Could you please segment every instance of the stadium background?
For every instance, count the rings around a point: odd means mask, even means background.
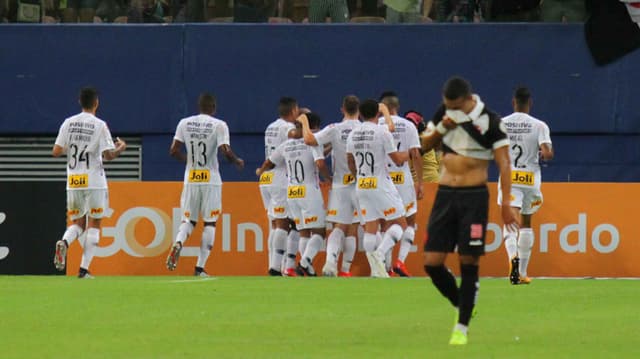
[[[503,115],[511,112],[510,95],[516,84],[527,84],[534,95],[533,114],[549,123],[557,156],[543,171],[544,182],[567,182],[547,193],[541,219],[555,222],[559,229],[579,222],[581,212],[586,214],[585,235],[589,242],[597,225],[610,223],[620,231],[620,243],[615,252],[599,255],[558,253],[545,275],[640,276],[632,267],[612,272],[599,269],[633,257],[637,250],[632,231],[634,219],[631,214],[638,186],[619,182],[638,182],[640,155],[640,102],[634,100],[634,85],[640,82],[640,72],[635,71],[640,55],[636,52],[606,67],[596,67],[588,53],[581,25],[474,25],[388,26],[381,25],[297,26],[252,25],[238,26],[193,24],[161,26],[11,26],[0,31],[0,43],[4,44],[0,61],[0,90],[5,96],[0,113],[0,132],[4,136],[54,136],[65,117],[78,111],[76,96],[79,88],[90,83],[101,91],[99,116],[107,121],[114,135],[140,136],[143,156],[142,181],[180,181],[184,167],[168,156],[168,147],[179,118],[195,112],[195,99],[201,91],[213,91],[218,97],[218,116],[229,123],[233,148],[246,160],[246,168],[242,173],[223,163],[221,170],[225,182],[254,182],[253,169],[263,161],[263,130],[276,116],[276,102],[281,95],[292,96],[321,115],[325,124],[340,120],[340,99],[351,92],[363,98],[378,96],[381,91],[392,89],[400,94],[402,110],[416,109],[430,116],[440,99],[440,86],[453,72],[467,77],[488,105]],[[64,189],[60,186],[36,196],[34,189],[44,185],[32,182],[25,184],[5,183],[1,185],[18,199],[5,196],[0,209],[7,218],[0,231],[11,231],[0,244],[15,248],[52,245],[63,230],[64,212],[56,208],[64,204]],[[30,235],[35,229],[12,226],[20,209],[39,208],[37,217],[50,229],[46,234]],[[584,255],[587,270],[568,273],[557,269],[577,255]],[[157,192],[150,182],[146,191],[178,205],[179,185],[172,184],[168,193]],[[232,199],[225,191],[225,212],[232,207],[230,200],[260,206],[256,191]],[[120,186],[112,194],[113,202],[119,190],[133,197],[120,211],[133,208],[140,193]],[[50,258],[41,270],[34,257],[20,257],[37,273],[51,271]],[[15,251],[0,263],[0,273],[22,273],[26,270],[6,265]],[[95,267],[116,268],[117,260],[97,257]],[[262,212],[246,209],[264,229]],[[243,260],[267,262],[263,251]],[[419,268],[420,255],[411,253],[412,268]],[[214,250],[210,263],[215,262],[220,253]],[[217,232],[216,247],[221,245],[221,231]],[[578,186],[571,185],[577,182],[599,182]],[[533,263],[538,262],[538,241]],[[495,259],[503,262],[500,249]],[[171,216],[171,207],[162,209]],[[142,230],[150,238],[151,230]],[[582,241],[577,231],[575,241]]]

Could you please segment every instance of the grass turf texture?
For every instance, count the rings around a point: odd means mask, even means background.
[[[530,286],[511,286],[506,279],[482,279],[478,303],[478,315],[471,323],[469,344],[465,347],[452,347],[447,344],[453,324],[453,309],[426,278],[378,280],[366,278],[303,278],[225,277],[205,280],[188,277],[99,277],[94,280],[79,280],[73,277],[0,276],[0,348],[2,358],[416,358],[623,358],[640,357],[637,335],[640,331],[640,316],[636,306],[640,295],[640,282],[624,280],[534,280]]]

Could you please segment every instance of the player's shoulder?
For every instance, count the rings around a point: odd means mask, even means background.
[[[270,129],[281,126],[280,125],[282,121],[283,123],[283,120],[279,118],[278,118],[267,125],[266,129]]]

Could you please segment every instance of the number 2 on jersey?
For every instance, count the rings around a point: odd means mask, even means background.
[[[518,152],[514,160],[514,167],[517,168],[524,168],[527,166],[523,165],[519,165],[518,162],[523,155],[523,150],[522,146],[518,145],[519,144],[515,144],[510,148],[514,151],[516,151]]]
[[[207,158],[206,153],[207,149],[205,143],[201,141],[194,145],[194,141],[190,141],[191,149],[191,156],[192,164],[196,164],[201,167],[205,166],[207,162]],[[200,152],[196,155],[196,147]]]

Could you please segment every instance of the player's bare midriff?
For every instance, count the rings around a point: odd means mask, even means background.
[[[443,167],[440,181],[439,184],[454,187],[467,187],[483,185],[487,183],[488,179],[487,169],[489,161],[466,157],[451,153],[445,153],[442,158]]]

